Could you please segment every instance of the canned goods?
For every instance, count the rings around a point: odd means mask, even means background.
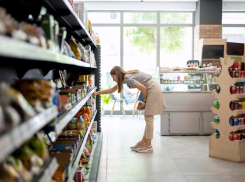
[[[230,103],[230,108],[232,111],[235,110],[235,103],[233,102]]]
[[[239,125],[239,123],[237,122],[239,122],[237,118],[235,118],[234,121],[234,126]]]
[[[242,62],[241,65],[241,70],[244,71],[244,62]]]
[[[235,103],[234,102],[235,106],[234,110],[238,110],[239,106],[239,103]]]
[[[236,94],[236,86],[232,86],[232,94]]]
[[[231,117],[229,121],[231,126],[234,126],[234,119],[232,118]]]
[[[238,85],[236,88],[236,93],[239,94],[240,92],[240,87]]]
[[[234,140],[238,140],[238,138],[237,134],[234,134]]]
[[[245,118],[241,118],[241,125],[245,125]]]
[[[220,120],[218,115],[217,115],[215,116],[214,117],[214,122],[217,124],[219,124]]]
[[[243,77],[242,76],[242,71],[239,71],[239,78]]]
[[[241,62],[238,62],[238,70],[241,71]]]
[[[238,105],[238,110],[242,110],[242,102],[239,102]]]
[[[242,102],[242,109],[245,109],[245,102]]]
[[[242,92],[243,94],[243,86],[241,86],[239,90],[240,95]]]
[[[235,78],[236,76],[236,72],[234,70],[232,73],[232,78]]]
[[[237,140],[241,140],[241,134],[237,134]]]
[[[234,139],[234,134],[232,133],[228,135],[230,136],[229,137],[230,141],[233,141]]]
[[[237,125],[241,125],[241,119],[239,117],[237,120]]]
[[[240,78],[244,78],[245,76],[244,75],[244,71],[242,71],[242,77]]]

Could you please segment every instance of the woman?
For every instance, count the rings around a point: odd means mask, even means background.
[[[113,79],[117,83],[114,87],[100,91],[94,93],[93,96],[103,94],[109,94],[114,92],[118,89],[118,93],[121,93],[123,89],[123,83],[127,84],[131,88],[135,88],[139,89],[142,93],[144,97],[144,102],[140,109],[145,109],[145,112],[144,112],[146,124],[144,135],[141,141],[140,141],[134,146],[130,149],[139,152],[153,152],[153,148],[151,144],[151,140],[153,139],[154,122],[154,115],[163,114],[165,108],[166,108],[165,104],[163,100],[162,91],[160,86],[154,77],[148,74],[137,70],[125,71],[119,66],[114,66],[110,73]]]

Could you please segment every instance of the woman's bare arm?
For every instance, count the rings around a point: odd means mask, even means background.
[[[143,95],[144,99],[145,103],[147,99],[147,88],[143,85],[141,83],[137,82],[135,86],[135,87],[141,91]]]
[[[105,94],[109,94],[115,92],[117,89],[117,85],[116,85],[111,88],[100,91],[94,93],[93,96],[98,95]]]

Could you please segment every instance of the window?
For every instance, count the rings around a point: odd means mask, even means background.
[[[193,20],[192,21],[193,17],[192,19],[192,13],[162,13],[160,14],[161,24],[192,24]]]
[[[110,13],[104,12],[90,12],[92,13],[88,13],[88,19],[91,21],[92,25],[97,23],[101,24],[104,23],[111,24],[120,23],[120,13],[114,12],[116,13],[112,12]]]
[[[192,37],[192,31],[193,33],[192,27],[163,27],[159,30],[161,31],[160,45],[161,43],[160,61],[160,65],[163,67],[175,67],[173,66],[185,67],[187,61],[192,59],[192,46],[193,42]]]
[[[91,21],[95,33],[98,32],[101,40],[102,48],[102,87],[107,88],[115,84],[112,80],[109,73],[112,67],[116,65],[123,67],[126,71],[129,70],[137,69],[147,73],[155,77],[156,75],[157,65],[170,67],[179,66],[185,66],[187,61],[193,58],[193,12],[123,12],[125,11],[111,12],[94,11],[88,13],[88,16]],[[134,103],[129,104],[124,104],[124,108],[126,111],[133,110]],[[110,105],[105,107],[105,110],[111,111],[112,105],[111,103]],[[137,90],[129,89],[131,93],[134,97]],[[115,95],[118,98],[123,96],[115,93]],[[116,113],[122,114],[121,111]],[[158,48],[160,48],[160,52],[158,52]],[[118,106],[116,110],[120,109]]]
[[[222,35],[223,39],[227,39],[227,42],[241,43],[245,43],[245,28],[241,27],[223,27],[223,30]]]
[[[245,13],[223,13],[222,16],[222,24],[245,24]]]
[[[222,37],[223,39],[227,39],[227,42],[241,43],[245,43],[245,13],[230,12],[226,12],[222,14],[222,22],[223,26],[222,33]]]
[[[131,24],[131,23],[134,24],[152,24],[157,23],[157,13],[124,13],[124,23]]]
[[[96,31],[94,32],[99,32],[99,34],[101,45],[107,45],[102,47],[101,52],[101,80],[101,87],[104,89],[111,87],[112,87],[117,84],[112,80],[110,73],[110,70],[115,66],[120,66],[120,27],[94,27],[92,28]],[[111,110],[112,108],[113,103],[112,102],[108,105],[104,105],[104,109],[107,110]],[[114,92],[115,97],[120,98],[120,94]],[[113,110],[120,110],[120,107],[118,107]]]

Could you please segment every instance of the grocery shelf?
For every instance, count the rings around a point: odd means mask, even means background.
[[[68,30],[73,32],[73,34],[76,38],[80,38],[81,40],[87,44],[91,45],[92,47],[96,48],[96,45],[92,40],[90,35],[72,7],[69,2],[68,0],[58,0],[60,1],[54,0],[45,0],[44,5],[49,10],[55,15],[55,19],[59,22],[60,26],[65,26]]]
[[[78,167],[78,164],[81,156],[83,152],[83,150],[85,146],[87,139],[88,135],[90,131],[96,115],[97,113],[97,109],[94,114],[92,119],[91,120],[90,124],[87,130],[85,136],[84,134],[83,140],[79,148],[73,161],[71,165],[72,165],[70,174],[69,175],[69,179],[68,177],[67,182],[72,182],[73,178]]]
[[[33,61],[33,64],[35,64],[35,61],[41,61],[60,64],[71,65],[81,67],[92,68],[96,68],[96,66],[93,66],[88,63],[69,57],[60,53],[54,52],[53,51],[42,48],[16,39],[0,35],[0,43],[1,41],[0,48],[0,57],[6,57],[10,58],[23,59],[31,61]],[[4,61],[6,60],[2,59],[0,60]]]
[[[95,144],[94,144],[89,157],[89,164],[88,162],[89,171],[85,176],[85,178],[83,182],[88,182],[89,180],[90,175],[93,162],[95,150],[96,150],[97,144],[98,139],[96,137],[96,140]]]
[[[216,73],[219,71],[190,71],[186,70],[180,71],[167,71],[159,70],[159,73],[194,73],[199,74],[212,73]]]
[[[209,85],[207,84],[160,84],[163,85]]]
[[[232,78],[236,81],[234,82],[245,82],[245,78]]]
[[[50,122],[50,121],[58,115],[57,107],[56,106],[52,106],[43,112],[38,114],[34,117],[30,119],[11,129],[2,135],[0,137],[0,146],[1,150],[0,155],[0,162],[4,160],[10,154],[18,148],[34,135],[37,132]]]
[[[42,169],[40,173],[31,181],[34,182],[47,182],[51,180],[53,175],[54,175],[54,174],[59,166],[59,165],[56,158],[49,158],[44,164],[42,167]]]
[[[241,109],[243,110],[233,110],[233,115],[238,115],[245,114],[245,109]]]
[[[88,100],[96,90],[98,88],[96,87],[94,88],[82,99],[76,104],[72,107],[72,109],[68,111],[63,114],[53,123],[52,123],[50,127],[53,128],[54,128],[54,130],[58,135],[69,122],[77,113],[81,108]]]
[[[232,126],[234,133],[235,131],[244,130],[245,129],[245,125],[234,125],[236,126]]]

